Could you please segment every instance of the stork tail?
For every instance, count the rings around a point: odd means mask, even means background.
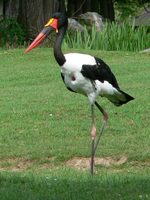
[[[117,89],[117,92],[112,96],[107,96],[107,97],[109,100],[110,101],[115,105],[117,106],[121,106],[121,105],[125,104],[134,99],[134,97],[133,97],[119,89]]]

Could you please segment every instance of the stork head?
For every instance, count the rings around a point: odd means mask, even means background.
[[[68,25],[68,21],[67,17],[64,13],[56,12],[58,13],[54,13],[47,23],[45,24],[44,28],[37,36],[34,40],[25,51],[26,53],[30,51],[34,48],[38,46],[49,34],[55,31],[57,33],[59,33],[59,31],[62,27],[66,27]]]

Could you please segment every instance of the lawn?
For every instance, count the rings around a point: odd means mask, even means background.
[[[28,54],[24,54],[24,49],[6,50],[0,50],[0,159],[0,199],[3,200],[11,199],[15,200],[22,199],[35,200],[56,199],[64,200],[81,199],[92,199],[96,200],[101,199],[111,200],[122,199],[127,200],[150,199],[150,127],[149,123],[150,109],[150,53],[109,52],[78,50],[76,52],[88,53],[101,58],[109,65],[116,76],[122,90],[135,97],[135,100],[121,107],[116,107],[107,100],[103,98],[98,100],[109,114],[109,121],[97,152],[96,156],[107,159],[111,159],[117,161],[125,157],[125,162],[118,165],[114,163],[109,165],[96,165],[96,174],[92,178],[87,168],[78,169],[73,166],[67,166],[68,161],[74,158],[82,159],[89,158],[91,145],[90,136],[91,117],[89,102],[84,96],[69,92],[65,87],[61,79],[59,69],[54,59],[52,50],[47,48],[39,48]],[[97,126],[100,127],[102,120],[101,114],[96,110]]]

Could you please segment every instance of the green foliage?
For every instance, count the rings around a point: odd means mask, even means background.
[[[22,27],[21,26],[15,19],[11,18],[5,18],[1,20],[0,21],[0,46],[2,47],[6,46],[4,47],[16,47],[24,44],[25,38],[25,33]]]
[[[129,18],[129,17],[134,16],[138,13],[140,8],[142,8],[139,6],[141,6],[138,0],[129,0],[131,1],[125,0],[117,0],[115,4],[115,17],[118,21],[119,18],[119,21],[122,21]]]
[[[97,30],[93,27],[91,31],[88,31],[85,27],[85,31],[83,33],[79,32],[75,32],[74,34],[67,34],[67,36],[65,40],[65,46],[72,48],[94,49],[97,50],[104,50],[131,51],[139,51],[149,47],[150,45],[150,36],[148,32],[149,31],[149,27],[141,26],[137,28],[133,25],[129,25],[129,22],[125,22],[120,25],[119,25],[115,23],[106,23],[103,30],[101,32],[95,31]]]

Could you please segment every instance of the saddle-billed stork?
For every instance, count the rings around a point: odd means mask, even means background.
[[[25,51],[28,52],[39,45],[48,35],[54,31],[56,31],[56,38],[54,46],[54,55],[56,60],[60,67],[61,75],[64,83],[69,90],[73,92],[82,94],[88,97],[91,107],[92,128],[91,129],[92,148],[91,155],[91,172],[93,175],[94,162],[94,158],[97,147],[105,126],[108,119],[108,115],[106,111],[100,106],[96,100],[97,96],[105,97],[116,106],[120,106],[134,99],[134,98],[121,90],[114,75],[106,63],[100,59],[87,54],[73,53],[63,54],[61,48],[62,42],[67,29],[68,23],[68,19],[65,13],[58,13],[53,13],[53,15],[44,28],[30,45]],[[94,112],[94,106],[96,106],[102,114],[104,121],[101,129],[96,141],[96,128]]]

